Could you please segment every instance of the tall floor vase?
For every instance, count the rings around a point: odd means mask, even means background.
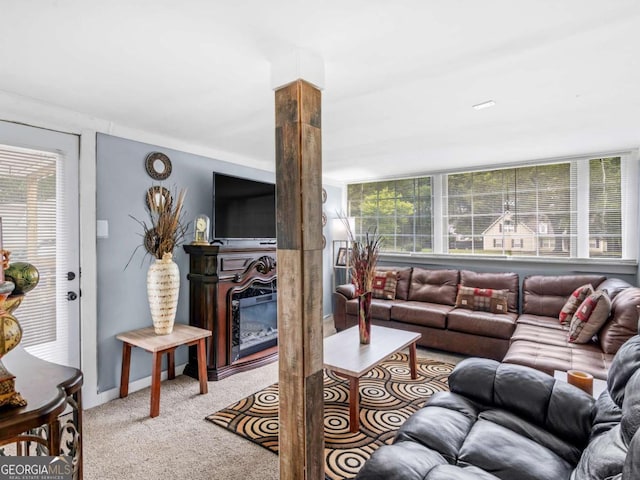
[[[360,344],[369,344],[371,335],[371,308],[372,292],[371,291],[361,294],[358,298],[358,307],[359,329]]]
[[[155,259],[155,261],[149,268],[147,275],[147,287],[148,299],[155,333],[159,335],[166,335],[172,332],[175,320],[178,299],[180,280],[179,269],[177,265],[172,259],[172,253],[165,253],[162,259]]]

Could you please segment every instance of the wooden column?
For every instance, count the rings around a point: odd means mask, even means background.
[[[316,87],[301,79],[276,90],[276,163],[277,209],[278,314],[279,342],[279,451],[281,480],[324,480],[323,391],[322,272],[321,176],[321,92]]]

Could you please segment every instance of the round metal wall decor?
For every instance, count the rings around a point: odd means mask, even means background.
[[[154,228],[147,231],[144,237],[144,246],[147,252],[155,256],[155,253],[158,246],[158,235],[155,228]]]
[[[325,189],[326,188],[322,188],[322,203],[325,203],[327,200],[327,193]]]
[[[167,179],[171,175],[172,169],[172,165],[168,156],[160,152],[152,152],[145,158],[145,168],[150,177],[159,181]]]
[[[159,186],[151,186],[148,190],[145,196],[145,202],[148,209],[152,212],[157,213],[171,208],[173,199],[171,193],[167,188]]]

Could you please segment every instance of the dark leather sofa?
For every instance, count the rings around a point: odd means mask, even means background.
[[[372,304],[373,324],[419,332],[423,335],[417,343],[422,346],[529,366],[550,373],[556,370],[578,369],[591,373],[597,378],[605,379],[613,356],[624,342],[636,333],[640,310],[640,288],[633,287],[623,280],[596,275],[527,276],[523,281],[521,309],[520,307],[519,276],[515,273],[491,273],[451,270],[430,270],[417,267],[382,267],[382,269],[397,271],[396,299],[392,300],[373,299]],[[596,289],[606,289],[612,301],[612,310],[609,318],[595,339],[583,344],[569,343],[567,339],[568,327],[560,324],[558,318],[561,309],[573,291],[584,284],[590,284]],[[458,284],[472,287],[508,290],[508,310],[504,315],[455,307]],[[335,294],[334,324],[338,331],[357,324],[358,304],[352,284],[337,287]]]
[[[364,465],[356,478],[364,480],[640,480],[640,337],[636,335],[621,347],[613,360],[608,377],[608,387],[597,400],[576,388],[530,367],[500,363],[487,359],[469,358],[460,363],[449,378],[450,392],[435,393],[423,408],[411,416],[399,430],[392,444],[379,448]]]
[[[372,299],[372,319],[374,324],[419,332],[423,335],[417,344],[422,346],[471,355],[502,360],[508,349],[518,316],[519,280],[517,273],[483,273],[445,269],[431,270],[418,267],[381,267],[380,270],[397,270],[396,298],[392,300]],[[501,314],[455,308],[458,284],[470,287],[508,290],[508,312]],[[334,322],[337,331],[356,325],[358,305],[353,285],[340,285],[335,292]]]

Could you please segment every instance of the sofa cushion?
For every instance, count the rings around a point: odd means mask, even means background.
[[[511,338],[512,343],[519,340],[526,340],[543,344],[559,346],[568,348],[568,327],[566,326],[559,325],[556,319],[552,319],[559,328],[549,328],[542,326],[523,323],[517,323],[515,330]],[[539,317],[542,318],[550,318],[548,317]]]
[[[493,313],[507,313],[507,304],[508,290],[500,290],[476,288],[459,285],[455,306],[462,308],[479,311],[487,311]]]
[[[418,301],[442,304],[445,305],[455,305],[457,289],[457,285],[459,281],[459,274],[458,270],[431,270],[415,267],[412,273],[408,299],[414,301]]]
[[[395,299],[397,283],[397,271],[391,270],[386,271],[375,271],[374,274],[372,289],[372,294],[373,298],[391,300]]]
[[[515,326],[517,315],[512,313],[501,314],[479,311],[475,311],[459,308],[455,308],[448,314],[447,321],[447,327],[451,330],[495,338],[509,339],[513,333]]]
[[[460,271],[460,284],[469,287],[504,290],[508,290],[508,311],[514,313],[518,313],[518,305],[519,279],[517,273],[495,273],[477,272],[466,270]]]
[[[462,466],[445,464],[447,465],[439,465],[433,468],[425,478],[424,480],[494,480],[501,480],[492,474],[474,466]]]
[[[638,326],[640,311],[640,288],[635,287],[625,289],[617,294],[612,302],[611,314],[609,319],[601,329],[598,335],[603,351],[610,354],[615,354],[622,344],[638,332]]]
[[[628,445],[640,427],[640,371],[636,371],[628,382],[625,388],[625,395],[622,407],[621,433],[626,445]]]
[[[542,445],[507,428],[489,421],[480,419],[475,423],[459,453],[458,462],[464,464],[470,464],[491,472],[502,479],[523,480],[547,480],[568,479],[574,466],[560,457],[554,452]]]
[[[605,276],[595,275],[533,275],[525,277],[523,284],[523,290],[522,313],[558,318],[561,310],[568,298],[575,289],[586,284],[591,284],[595,290],[605,280]]]
[[[551,317],[529,314],[523,314],[518,317],[517,322],[518,325],[523,324],[547,328],[557,330],[561,330],[565,332],[565,337],[568,330],[568,326],[560,324],[557,317]]]
[[[371,305],[371,312],[372,318],[382,320],[390,320],[391,310],[392,306],[399,301],[393,300],[385,300],[372,298]],[[346,313],[350,315],[357,316],[358,314],[358,298],[346,301]]]
[[[425,480],[425,476],[439,465],[447,465],[446,460],[437,452],[417,442],[405,441],[380,448],[368,459],[357,475],[357,479],[376,480]]]
[[[408,299],[409,289],[413,267],[384,266],[382,265],[376,265],[376,271],[397,271],[396,299],[406,300]]]
[[[572,318],[569,329],[569,342],[574,343],[585,343],[591,340],[604,324],[609,316],[611,309],[611,302],[606,291],[602,290],[598,290],[587,297],[578,308]]]
[[[613,355],[606,354],[596,345],[592,343],[582,344],[569,344],[565,346],[544,344],[533,340],[517,340],[512,342],[502,362],[529,366],[553,375],[554,370],[565,371],[572,369],[580,370],[592,374],[595,378],[606,379]]]
[[[597,288],[601,290],[606,290],[611,300],[613,301],[617,295],[619,293],[628,288],[632,286],[632,285],[625,281],[621,279],[617,278],[608,278],[600,284]]]
[[[640,370],[640,336],[635,336],[625,342],[616,354],[612,363],[607,380],[609,394],[616,405],[620,407],[624,404],[625,389],[627,384],[636,371]]]
[[[622,472],[625,460],[627,449],[620,434],[620,425],[616,425],[614,428],[598,436],[591,441],[583,453],[581,458],[573,473],[572,480],[601,480],[609,479]]]
[[[587,297],[592,294],[594,290],[591,284],[585,284],[574,290],[565,303],[561,310],[558,318],[561,324],[568,324],[577,310]]]
[[[450,306],[423,302],[408,301],[395,303],[392,307],[390,316],[391,320],[407,323],[444,329],[446,325],[447,314],[454,308]]]

